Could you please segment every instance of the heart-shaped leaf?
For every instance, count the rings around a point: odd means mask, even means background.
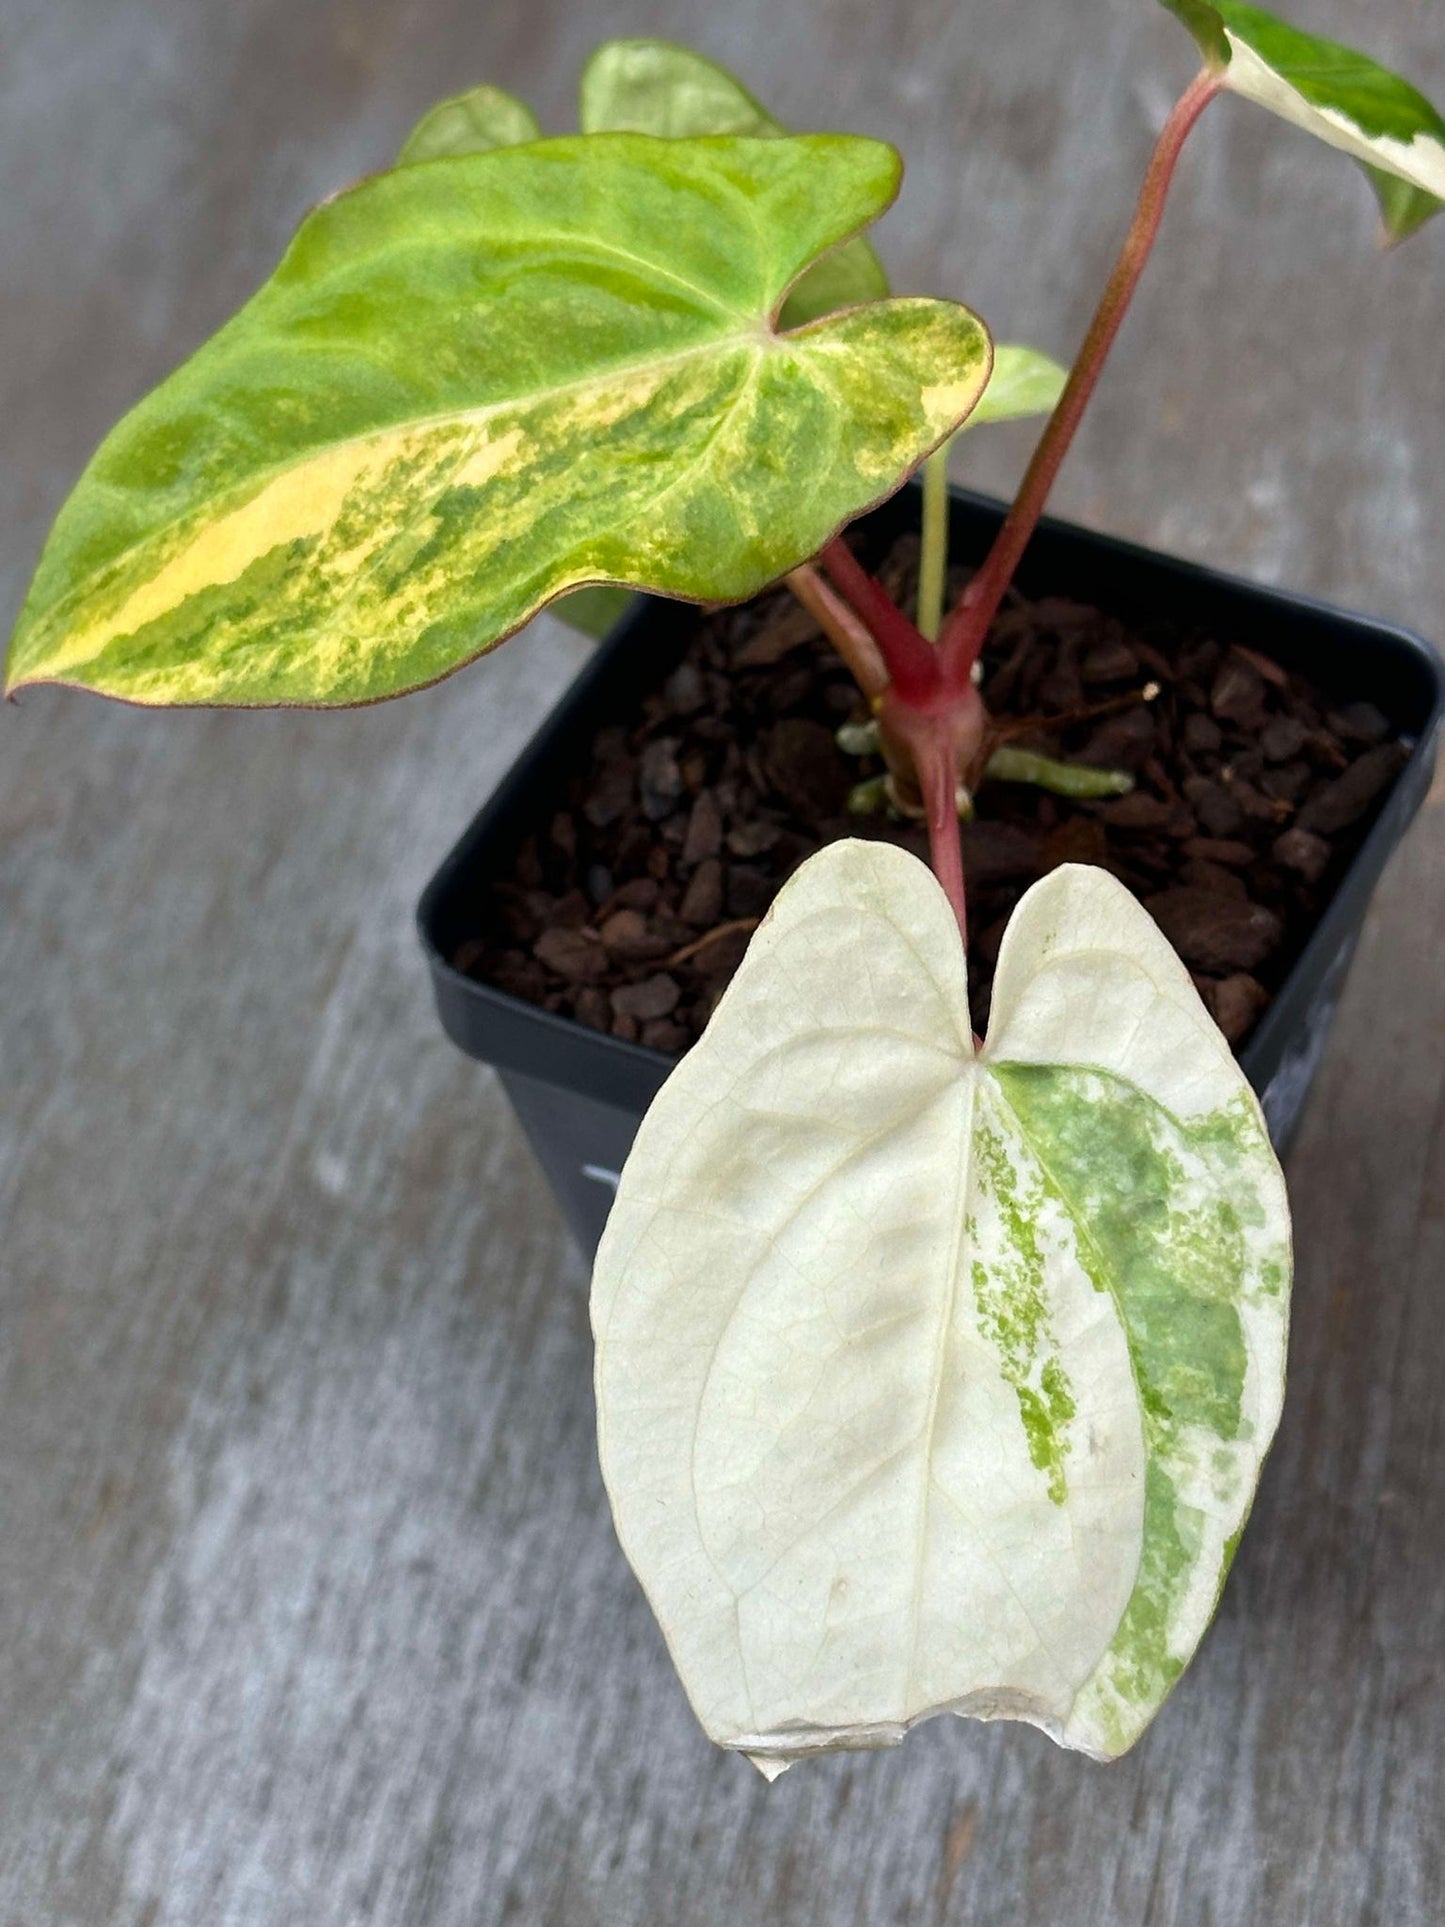
[[[490,85],[480,85],[435,105],[414,127],[398,156],[398,165],[442,158],[452,158],[526,143],[542,138],[540,125],[529,107],[516,97]]]
[[[1445,119],[1419,91],[1398,75],[1350,48],[1302,31],[1241,0],[1161,0],[1191,30],[1210,63],[1221,69],[1227,89],[1254,101],[1364,163],[1377,192],[1386,229],[1392,241],[1407,237],[1445,202]]]
[[[634,132],[669,138],[730,134],[775,138],[787,132],[726,69],[687,48],[658,39],[626,39],[603,43],[588,61],[581,79],[579,124],[584,132]],[[781,317],[784,327],[795,327],[849,305],[878,299],[889,292],[888,278],[869,243],[856,237],[839,245],[810,268],[789,295]]]
[[[11,650],[10,685],[64,681],[143,703],[336,704],[390,697],[442,677],[508,634],[551,598],[581,583],[609,581],[699,600],[742,600],[816,551],[838,527],[889,493],[974,405],[987,380],[991,350],[984,325],[955,303],[914,299],[875,304],[785,335],[770,321],[787,289],[820,251],[873,218],[894,196],[901,164],[888,146],[846,137],[661,142],[634,136],[590,136],[518,146],[376,176],[310,215],[271,280],[219,334],[114,429],[82,478],[48,541]]]
[[[891,845],[842,841],[810,860],[781,893],[701,1040],[672,1074],[641,1125],[597,1259],[592,1298],[601,1461],[621,1541],[647,1591],[699,1718],[715,1741],[748,1752],[768,1774],[818,1750],[895,1744],[910,1725],[938,1712],[1029,1720],[1066,1745],[1111,1758],[1133,1743],[1181,1673],[1212,1615],[1276,1422],[1282,1394],[1290,1257],[1285,1189],[1254,1098],[1179,962],[1145,912],[1106,872],[1066,865],[1028,892],[1003,939],[987,1046],[974,1050],[957,927],[931,872]]]

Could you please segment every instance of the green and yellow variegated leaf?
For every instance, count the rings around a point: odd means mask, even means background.
[[[634,132],[669,138],[732,134],[761,138],[782,136],[786,131],[725,68],[689,49],[658,39],[627,39],[603,43],[584,68],[580,90],[580,126],[584,132]],[[810,268],[790,294],[781,316],[784,327],[795,327],[849,305],[877,299],[889,293],[888,278],[869,243],[857,237],[838,246]]]
[[[398,164],[456,156],[525,143],[541,138],[541,128],[529,107],[514,96],[489,85],[480,85],[431,109],[416,126],[398,156]],[[605,636],[625,612],[631,598],[627,590],[598,586],[572,592],[554,602],[552,613],[577,630],[598,640]]]
[[[81,480],[48,541],[11,650],[10,685],[62,681],[143,703],[336,704],[385,698],[438,679],[507,635],[550,599],[582,583],[611,582],[699,600],[742,600],[817,550],[841,524],[890,492],[978,400],[991,364],[987,331],[966,309],[938,300],[889,300],[783,335],[770,322],[788,287],[821,251],[874,217],[894,195],[900,163],[886,145],[848,137],[660,142],[628,135],[536,143],[388,172],[310,215],[270,281],[219,334],[113,430]]]
[[[1068,372],[1050,357],[1020,344],[996,344],[987,388],[964,426],[1017,419],[1050,411],[1058,399]],[[626,590],[594,588],[575,592],[553,604],[552,613],[581,632],[601,640],[626,612],[631,598]],[[935,473],[935,465],[946,462],[947,448],[944,444],[925,466],[925,489],[946,487],[946,468]],[[944,531],[938,539],[946,544],[946,496],[940,504]],[[940,571],[946,564],[946,555],[939,549]],[[924,633],[937,634],[937,622]],[[942,577],[940,572],[939,593],[941,603]]]
[[[969,419],[968,427],[1050,413],[1060,397],[1069,371],[1044,353],[1020,344],[999,343],[995,346],[993,367],[986,390]]]
[[[516,97],[489,85],[480,85],[431,109],[413,130],[398,157],[398,164],[484,152],[541,139],[542,130],[530,108]],[[556,599],[551,612],[579,632],[600,640],[608,634],[630,604],[630,591],[595,585]]]
[[[541,128],[530,108],[518,98],[490,85],[480,85],[434,106],[415,126],[398,155],[398,164],[462,156],[530,142],[541,138]]]
[[[987,1045],[974,1048],[959,935],[943,893],[924,866],[891,846],[848,841],[824,849],[784,888],[701,1040],[670,1077],[640,1128],[597,1259],[592,1295],[600,1453],[620,1539],[651,1600],[695,1709],[710,1735],[772,1773],[813,1752],[895,1744],[911,1725],[940,1712],[1033,1722],[1065,1745],[1110,1758],[1131,1746],[1177,1680],[1211,1619],[1281,1407],[1290,1265],[1286,1192],[1255,1101],[1180,963],[1144,911],[1106,872],[1067,865],[1033,887],[1013,916],[999,959]]]
[[[1363,163],[1375,187],[1387,233],[1393,241],[1407,237],[1445,202],[1445,120],[1429,100],[1400,76],[1348,47],[1305,32],[1241,0],[1162,0],[1188,26],[1211,63],[1221,68],[1226,88],[1265,107]]]

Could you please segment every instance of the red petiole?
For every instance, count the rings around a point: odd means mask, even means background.
[[[1182,146],[1202,112],[1223,86],[1222,77],[1207,68],[1197,76],[1169,114],[1148,164],[1134,218],[1071,373],[989,554],[944,623],[936,649],[837,537],[818,558],[846,614],[856,617],[876,644],[889,680],[885,691],[864,685],[882,723],[885,746],[895,767],[906,758],[926,811],[933,868],[952,905],[966,943],[966,902],[956,797],[962,772],[970,768],[988,722],[972,676],[991,624],[1028,545],[1151,253]]]
[[[938,695],[941,685],[939,656],[935,649],[874,578],[860,564],[840,536],[823,549],[820,559],[826,575],[869,628],[883,656],[890,682],[899,700],[912,707],[925,707]]]

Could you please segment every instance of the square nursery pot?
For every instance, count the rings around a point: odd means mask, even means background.
[[[419,906],[419,926],[443,1027],[463,1052],[495,1067],[583,1251],[590,1256],[602,1231],[620,1171],[643,1113],[671,1068],[670,1058],[555,1015],[463,974],[450,960],[476,931],[475,905],[509,868],[521,839],[548,823],[597,727],[627,717],[676,664],[701,614],[691,606],[640,596],[600,647],[431,880]],[[1298,959],[1238,1056],[1281,1152],[1288,1146],[1317,1066],[1372,891],[1429,787],[1445,690],[1445,674],[1433,649],[1410,633],[1057,522],[1045,521],[1030,547],[1019,582],[1028,595],[1068,595],[1123,618],[1176,620],[1188,630],[1215,628],[1301,672],[1341,700],[1368,699],[1388,718],[1409,748],[1407,760]],[[951,505],[951,554],[966,563],[981,560],[1002,516],[1000,504],[956,490]],[[878,510],[863,525],[880,552],[918,520],[919,492],[909,487]]]

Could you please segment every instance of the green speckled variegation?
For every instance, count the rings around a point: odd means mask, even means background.
[[[580,85],[579,124],[584,132],[634,132],[669,138],[732,134],[761,138],[782,136],[786,131],[725,68],[685,47],[657,39],[625,39],[603,43],[586,64]],[[799,279],[783,309],[782,324],[792,328],[847,306],[877,299],[889,293],[888,277],[868,242],[854,237],[831,250]]]
[[[529,106],[500,89],[484,84],[436,104],[415,126],[397,157],[399,166],[433,159],[452,158],[530,142],[541,138],[541,128]]]
[[[895,1744],[913,1723],[942,1712],[1034,1722],[1063,1744],[1111,1759],[1134,1743],[1189,1661],[1213,1613],[1281,1409],[1291,1241],[1283,1181],[1253,1096],[1180,963],[1144,911],[1106,872],[1066,865],[1032,888],[1011,920],[999,960],[987,1044],[973,1044],[957,926],[932,873],[895,847],[854,841],[825,848],[783,890],[701,1040],[673,1074],[642,1123],[596,1263],[593,1298],[600,1456],[620,1536],[655,1609],[697,1714],[715,1741],[747,1753],[769,1775],[814,1752]]]
[[[581,583],[614,582],[700,600],[741,600],[813,553],[842,524],[885,495],[970,411],[989,376],[989,337],[971,313],[946,301],[896,300],[860,308],[792,334],[771,323],[785,292],[820,252],[873,218],[894,196],[900,163],[886,145],[843,137],[665,142],[620,135],[541,142],[395,170],[364,183],[309,216],[270,281],[224,329],[112,431],[82,478],[48,541],[10,652],[9,687],[55,680],[143,703],[338,704],[385,698],[438,679],[511,632],[546,601]]]
[[[1392,241],[1406,238],[1445,203],[1445,119],[1419,91],[1398,75],[1352,49],[1303,31],[1241,0],[1161,0],[1191,30],[1210,64],[1221,70],[1227,89],[1254,101],[1362,162],[1376,190],[1387,234]]]

